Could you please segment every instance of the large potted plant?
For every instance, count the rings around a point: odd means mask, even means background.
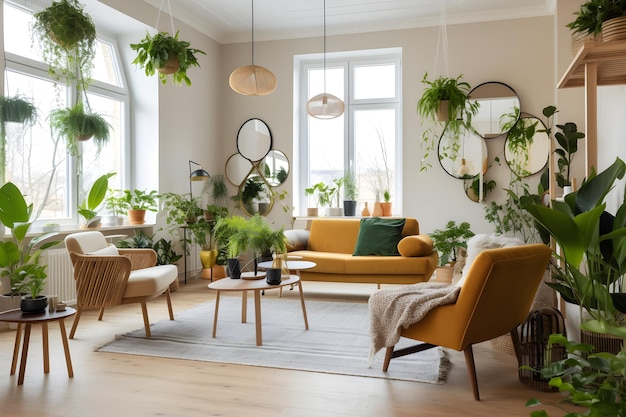
[[[146,76],[152,76],[158,72],[159,78],[164,85],[167,81],[167,76],[171,74],[173,83],[179,85],[183,82],[190,87],[191,82],[187,74],[188,69],[195,66],[200,67],[197,59],[196,54],[205,54],[205,52],[191,47],[189,42],[178,39],[179,32],[177,31],[173,37],[168,32],[159,32],[154,35],[146,34],[146,37],[138,43],[130,45],[133,50],[137,52],[137,56],[132,63],[144,69]]]
[[[585,332],[614,335],[621,339],[626,338],[626,330],[618,319],[619,312],[616,308],[613,299],[622,298],[621,278],[626,272],[626,201],[622,201],[614,216],[607,212],[605,198],[614,185],[616,180],[623,178],[626,171],[626,164],[618,157],[611,166],[597,175],[593,172],[583,182],[579,189],[565,196],[563,201],[553,200],[551,207],[540,205],[529,205],[526,209],[557,243],[560,249],[553,254],[560,261],[553,270],[554,283],[547,284],[558,291],[567,302],[578,305],[581,319],[580,328]],[[583,319],[583,311],[588,315],[589,320]]]
[[[237,279],[241,277],[241,269],[239,263],[239,256],[248,248],[249,242],[249,237],[247,223],[246,219],[240,216],[230,216],[219,219],[216,223],[214,229],[214,235],[217,240],[226,247],[227,251],[228,273],[230,278]]]
[[[265,217],[259,215],[255,215],[248,220],[247,229],[247,233],[249,237],[248,247],[252,251],[255,260],[254,265],[255,276],[257,272],[257,265],[258,261],[272,261],[272,254],[278,254],[286,252],[286,245],[284,232],[282,228],[278,230],[273,230]]]
[[[32,312],[44,310],[47,303],[46,297],[41,295],[47,276],[45,269],[46,265],[40,264],[40,257],[43,251],[58,244],[60,242],[43,242],[47,239],[57,234],[56,232],[33,237],[28,237],[32,224],[33,204],[27,204],[22,193],[15,184],[9,182],[0,187],[0,220],[5,227],[11,231],[11,239],[0,242],[0,276],[8,279],[9,288],[1,290],[11,297],[16,296],[23,297],[22,309],[26,312]],[[3,280],[3,286],[7,284],[7,280]]]
[[[82,102],[78,102],[75,106],[69,108],[53,109],[49,116],[50,122],[50,126],[57,135],[65,140],[68,149],[71,155],[78,156],[78,143],[85,140],[93,139],[98,152],[109,142],[110,130],[111,126],[100,114],[92,112],[86,109]]]
[[[459,248],[467,248],[467,241],[475,234],[470,230],[471,226],[468,222],[463,222],[457,225],[454,220],[450,220],[446,224],[445,228],[435,230],[429,234],[433,241],[433,246],[439,255],[439,266],[436,272],[436,277],[438,281],[446,282],[450,282],[452,279],[454,265],[457,261]]]
[[[83,11],[83,5],[76,0],[61,0],[55,1],[40,12],[34,14],[34,22],[31,28],[34,40],[38,42],[41,47],[43,61],[49,64],[49,72],[57,78],[64,77],[68,83],[72,81],[77,81],[78,87],[84,90],[90,82],[90,76],[96,52],[96,28],[90,16]]]
[[[593,39],[599,38],[604,41],[608,41],[623,38],[616,35],[613,25],[623,25],[626,15],[626,1],[622,0],[589,0],[581,5],[578,11],[573,14],[577,17],[565,26],[571,29],[573,34],[582,34],[587,35]]]

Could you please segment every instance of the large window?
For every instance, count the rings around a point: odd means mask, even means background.
[[[87,101],[91,110],[103,116],[111,125],[109,142],[98,154],[92,141],[80,142],[78,156],[74,157],[67,152],[64,141],[52,134],[48,121],[50,110],[74,105],[75,85],[66,85],[61,81],[53,79],[48,73],[46,64],[42,62],[40,52],[31,39],[30,27],[32,20],[32,12],[10,2],[4,1],[4,44],[6,61],[4,96],[21,96],[32,100],[38,110],[38,123],[30,129],[14,123],[7,123],[6,164],[6,181],[12,181],[26,194],[28,201],[34,203],[35,210],[39,211],[38,224],[50,222],[71,225],[79,223],[76,210],[86,191],[100,175],[110,172],[118,173],[110,181],[110,188],[124,188],[126,160],[128,156],[127,124],[128,94],[122,73],[116,43],[99,35],[92,83],[87,93]]]
[[[296,205],[301,215],[306,208],[315,205],[305,196],[304,189],[318,182],[332,183],[333,179],[340,178],[349,173],[355,178],[358,189],[358,207],[362,208],[365,202],[383,201],[385,190],[390,194],[392,202],[401,202],[401,123],[401,49],[396,48],[388,50],[364,51],[327,54],[326,77],[324,82],[323,58],[319,57],[300,56],[295,59],[299,70],[300,88],[295,98],[303,104],[299,107],[299,131],[297,147],[299,151],[299,182],[296,186]],[[327,92],[341,98],[345,104],[345,113],[338,118],[327,120],[316,119],[308,115],[304,104],[310,98],[324,91],[324,83]],[[399,214],[400,204],[394,204],[394,214]]]

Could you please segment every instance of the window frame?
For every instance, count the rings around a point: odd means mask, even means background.
[[[397,203],[394,210],[401,211],[402,190],[402,76],[402,47],[371,50],[326,53],[326,69],[340,66],[344,67],[344,102],[345,106],[344,119],[344,171],[354,172],[356,162],[354,114],[358,110],[381,109],[395,109],[395,119],[394,186],[393,200]],[[308,76],[310,69],[324,69],[324,55],[316,54],[298,55],[294,57],[294,115],[295,119],[294,136],[294,155],[299,155],[294,167],[298,180],[294,181],[294,204],[297,208],[297,215],[304,215],[309,202],[303,190],[309,186],[310,169],[309,164],[309,116],[305,109],[309,93]],[[368,99],[354,99],[356,77],[354,73],[355,67],[377,65],[380,64],[395,64],[395,96],[390,98]]]

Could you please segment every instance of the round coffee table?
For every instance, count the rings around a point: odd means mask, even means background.
[[[300,298],[305,327],[306,331],[309,329],[303,292],[300,278],[296,275],[289,275],[289,277],[282,280],[280,284],[274,285],[268,284],[265,279],[259,279],[255,280],[249,279],[236,279],[226,278],[209,283],[208,288],[216,290],[216,297],[212,336],[215,339],[216,334],[220,297],[222,291],[242,291],[242,323],[246,323],[247,317],[247,291],[254,291],[256,339],[256,346],[262,346],[261,303],[261,292],[264,291],[281,288],[288,285],[298,285],[300,293]]]
[[[69,378],[73,377],[73,371],[64,319],[76,314],[76,310],[70,307],[66,307],[65,311],[59,311],[49,312],[47,308],[45,312],[32,314],[25,314],[19,309],[11,310],[0,313],[0,322],[17,323],[18,326],[16,334],[10,375],[14,375],[16,368],[20,347],[20,341],[23,330],[22,352],[18,379],[18,386],[23,384],[28,353],[31,328],[32,324],[42,324],[43,359],[44,373],[49,374],[48,322],[58,321],[64,350],[68,374]]]

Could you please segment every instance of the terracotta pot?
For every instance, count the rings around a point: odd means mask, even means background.
[[[383,214],[381,215],[384,216],[391,216],[392,214],[392,203],[390,202],[382,202],[381,205]]]
[[[145,218],[146,210],[128,210],[128,216],[130,225],[131,224],[144,224],[145,222]]]
[[[212,272],[212,278],[213,280],[225,278],[227,277],[226,270],[226,269],[223,265],[215,264],[211,270]]]
[[[454,275],[454,267],[452,266],[441,266],[436,269],[435,276],[435,280],[436,282],[447,283],[451,283]]]

